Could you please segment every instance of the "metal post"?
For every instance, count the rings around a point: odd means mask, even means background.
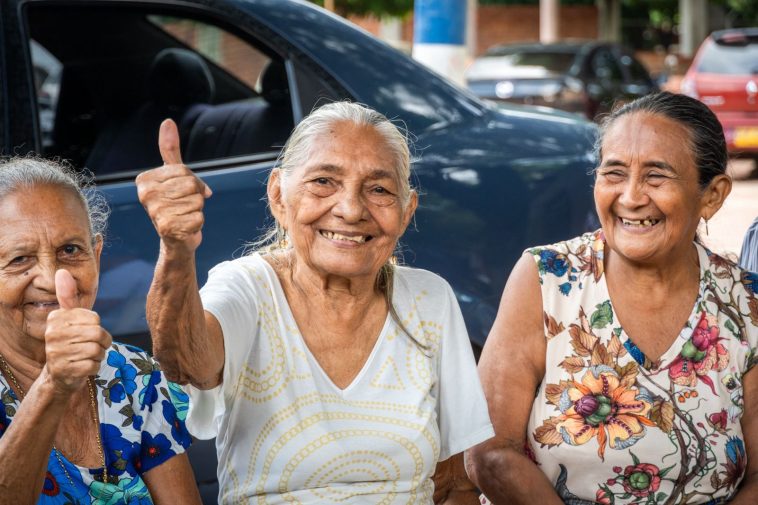
[[[416,0],[414,7],[414,44],[412,53],[413,58],[445,77],[458,84],[463,85],[466,62],[466,16],[467,0]]]
[[[540,0],[539,10],[540,26],[540,42],[545,43],[549,43],[557,41],[559,38],[559,0]]]

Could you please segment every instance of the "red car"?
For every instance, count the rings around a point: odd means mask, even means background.
[[[742,154],[758,158],[758,28],[742,28],[717,31],[713,33],[703,42],[682,82],[681,89],[683,93],[699,99],[711,108],[718,117],[724,129],[729,151],[734,154]]]

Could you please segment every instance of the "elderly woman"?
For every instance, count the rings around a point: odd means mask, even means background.
[[[199,503],[199,497],[185,451],[190,439],[174,403],[182,398],[182,391],[166,381],[155,362],[138,348],[113,343],[92,307],[95,301],[107,206],[93,194],[84,195],[75,173],[52,162],[22,157],[0,164],[0,378],[0,487],[1,503],[156,504]]]
[[[392,254],[417,205],[417,194],[409,188],[409,151],[404,137],[384,116],[357,104],[342,102],[323,106],[300,123],[285,146],[280,168],[272,170],[268,185],[269,204],[278,230],[269,249],[215,266],[202,290],[197,291],[194,253],[201,241],[203,201],[211,191],[181,163],[175,125],[168,120],[161,128],[160,150],[166,165],[138,176],[138,193],[161,238],[160,254],[147,310],[156,355],[171,378],[191,384],[188,429],[199,438],[216,437],[219,460],[220,502],[313,503],[426,503],[458,500],[476,497],[464,473],[460,452],[493,434],[462,317],[452,290],[442,279],[426,271],[392,265]],[[430,478],[438,468],[438,489]]]
[[[602,229],[562,243],[528,250],[517,264],[505,288],[499,313],[480,360],[480,372],[497,436],[469,451],[469,474],[493,504],[679,504],[758,504],[758,371],[751,371],[758,360],[758,279],[694,241],[700,220],[707,222],[718,211],[732,187],[725,170],[727,157],[722,127],[705,105],[686,96],[661,93],[640,98],[610,115],[601,130],[594,194]]]

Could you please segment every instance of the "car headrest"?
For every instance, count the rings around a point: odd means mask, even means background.
[[[269,103],[278,105],[289,102],[289,88],[285,66],[283,62],[275,60],[270,60],[261,74],[259,83],[261,96]]]
[[[211,103],[215,92],[215,85],[208,66],[201,56],[189,50],[178,48],[168,48],[159,52],[154,58],[150,70],[148,80],[148,91],[150,98],[155,102],[167,106],[174,106],[183,107],[197,103]]]

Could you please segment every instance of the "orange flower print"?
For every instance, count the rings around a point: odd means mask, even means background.
[[[579,382],[573,381],[562,382],[564,388],[556,404],[562,414],[544,422],[542,427],[535,432],[535,440],[546,445],[558,445],[561,441],[573,445],[583,445],[595,437],[599,446],[598,455],[603,461],[606,444],[615,449],[628,448],[645,435],[645,426],[656,426],[654,422],[646,417],[651,408],[652,400],[650,393],[643,387],[636,388],[626,380],[622,380],[614,369],[606,365],[598,365],[590,367]],[[551,435],[552,426],[560,439]]]
[[[713,393],[716,394],[713,382],[708,375],[711,371],[723,371],[729,363],[729,355],[727,349],[718,341],[722,340],[719,334],[718,322],[714,316],[709,316],[704,311],[690,339],[684,344],[680,353],[667,368],[671,380],[678,385],[693,387],[697,386],[698,380],[708,385]]]

